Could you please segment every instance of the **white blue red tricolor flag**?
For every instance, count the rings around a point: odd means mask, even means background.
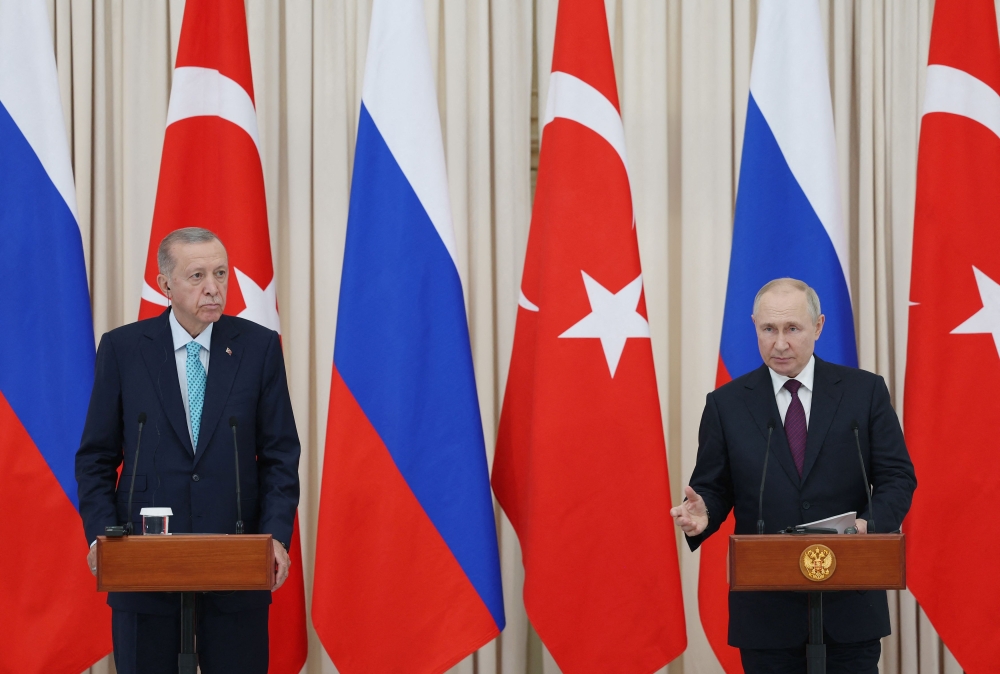
[[[496,530],[462,287],[456,263],[456,246],[450,212],[443,148],[422,0],[374,1],[357,140],[339,304],[315,564],[312,617],[321,641],[341,674],[364,672],[440,673],[495,637],[504,625]]]
[[[783,276],[803,280],[818,292],[826,319],[822,338],[816,344],[816,355],[831,362],[857,367],[857,352],[852,308],[848,282],[848,239],[840,202],[831,98],[820,12],[817,0],[790,2],[764,0],[760,3],[735,214],[732,247],[716,385],[720,386],[762,365],[750,316],[755,295],[766,282]],[[728,586],[725,577],[726,550],[733,527],[731,516],[718,532],[701,546],[699,607],[702,623],[715,653],[728,673],[741,672],[738,650],[727,646],[728,610]]]
[[[8,578],[0,584],[0,672],[81,672],[110,651],[110,612],[85,563],[88,550],[79,514],[73,461],[84,424],[93,379],[95,351],[88,287],[81,236],[77,222],[75,190],[45,1],[0,0],[0,266],[7,282],[0,296],[0,331],[6,338],[0,350],[0,537],[14,552],[7,567]]]

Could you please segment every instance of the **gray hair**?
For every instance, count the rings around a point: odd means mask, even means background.
[[[817,323],[821,314],[821,307],[819,298],[815,290],[803,281],[786,277],[773,280],[764,285],[758,292],[753,303],[753,315],[756,316],[761,299],[767,292],[779,287],[789,287],[804,292],[806,296],[807,306],[813,323]]]
[[[217,241],[224,246],[218,236],[208,229],[197,227],[187,227],[172,231],[164,237],[159,245],[157,253],[157,261],[159,273],[170,278],[176,262],[172,254],[172,248],[174,244],[196,244]]]

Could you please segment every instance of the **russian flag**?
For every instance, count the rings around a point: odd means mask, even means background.
[[[494,512],[461,282],[456,264],[456,244],[451,220],[443,148],[422,0],[374,1],[354,167],[339,304],[315,564],[312,616],[318,636],[341,674],[360,672],[441,673],[495,637],[505,625]]]
[[[0,634],[0,672],[80,672],[111,651],[110,613],[85,562],[88,550],[79,513],[73,462],[83,428],[93,379],[95,352],[87,277],[76,213],[75,191],[46,5],[43,1],[0,0],[0,266],[6,279],[0,295],[0,503],[0,537],[14,553],[0,588],[0,603],[5,619]]]
[[[807,283],[818,292],[826,319],[822,338],[816,344],[816,355],[831,362],[856,367],[858,362],[848,271],[848,238],[840,202],[831,98],[820,12],[817,0],[793,2],[762,0],[759,9],[734,222],[733,239],[716,383],[717,387],[762,365],[754,327],[750,319],[754,297],[765,283],[779,277],[794,277]],[[738,651],[727,645],[728,615],[728,586],[725,576],[726,550],[733,525],[732,516],[701,547],[699,586],[699,610],[707,638],[728,673],[742,672]]]

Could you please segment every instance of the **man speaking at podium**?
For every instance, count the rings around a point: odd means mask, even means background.
[[[175,533],[235,533],[237,520],[236,471],[231,420],[235,420],[238,440],[242,515],[245,533],[271,533],[278,567],[275,590],[286,580],[289,566],[287,551],[299,496],[298,464],[300,448],[290,402],[279,335],[246,319],[223,315],[230,269],[225,247],[214,233],[201,228],[184,228],[167,235],[158,248],[158,286],[172,305],[160,316],[120,327],[103,335],[97,354],[94,387],[76,464],[80,510],[88,540],[92,543],[110,526],[125,524],[140,418],[144,419],[131,515],[137,532],[140,507],[151,506],[172,507],[171,530]],[[268,664],[268,608],[272,598],[267,590],[199,594],[197,600],[197,645],[201,670],[206,674],[217,672],[266,672]],[[177,672],[180,637],[180,596],[176,593],[109,593],[116,667],[119,673]],[[92,546],[87,560],[94,573],[96,550]]]
[[[752,315],[763,365],[708,394],[701,422],[697,460],[683,503],[670,510],[676,525],[682,529],[693,551],[734,511],[736,534],[757,534],[759,494],[769,431],[771,435],[763,504],[764,533],[777,533],[788,527],[856,511],[859,534],[869,532],[872,521],[880,534],[898,530],[909,508],[916,481],[900,426],[883,379],[872,373],[821,361],[812,353],[825,323],[817,293],[802,281],[781,278],[767,283],[755,297]],[[806,672],[807,594],[790,592],[729,592],[729,645],[739,648],[746,674]],[[852,592],[824,592],[824,640],[827,644],[827,672],[877,673],[881,638],[891,632],[885,591]],[[868,512],[868,501],[854,428],[872,487],[872,512]]]

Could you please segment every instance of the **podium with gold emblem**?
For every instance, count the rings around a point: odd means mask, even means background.
[[[780,591],[807,592],[809,597],[809,639],[807,653],[810,674],[825,674],[825,647],[823,643],[822,592],[850,590],[900,590],[905,588],[905,536],[901,534],[844,535],[840,534],[777,534],[773,535],[731,535],[729,544],[728,577],[731,591]]]

